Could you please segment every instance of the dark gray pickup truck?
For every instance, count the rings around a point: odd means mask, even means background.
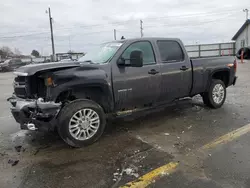
[[[141,38],[118,41],[115,41],[103,44],[98,48],[88,53],[77,62],[50,63],[24,66],[15,71],[16,76],[14,82],[14,94],[7,100],[12,104],[11,111],[16,121],[21,124],[21,129],[37,130],[50,129],[57,129],[62,139],[68,144],[74,147],[78,147],[90,144],[96,141],[103,133],[106,123],[106,119],[110,117],[129,114],[135,111],[167,105],[181,98],[193,96],[199,94],[203,97],[204,103],[210,107],[214,108],[218,108],[222,106],[226,97],[226,88],[236,82],[236,72],[237,64],[234,57],[203,58],[190,60],[182,43],[179,39],[157,38]]]

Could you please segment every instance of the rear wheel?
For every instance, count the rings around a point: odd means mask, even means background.
[[[89,145],[93,143],[100,138],[105,128],[106,123],[105,114],[102,108],[98,104],[93,101],[89,100],[77,100],[70,103],[63,108],[60,113],[58,117],[59,124],[58,125],[58,130],[59,134],[64,141],[71,146],[75,147],[79,147]]]
[[[220,80],[212,80],[212,82],[209,88],[208,92],[204,93],[203,94],[202,96],[204,104],[212,108],[219,108],[224,104],[226,97],[226,88],[224,82]]]

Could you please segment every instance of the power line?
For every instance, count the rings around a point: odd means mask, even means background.
[[[149,18],[144,18],[144,20],[156,20],[161,19],[178,18],[190,17],[199,16],[204,16],[213,15],[222,14],[223,12],[238,11],[238,9],[230,9],[232,10],[227,10],[216,12],[215,11],[199,13],[191,14],[187,14],[172,16],[153,17]],[[131,22],[135,22],[138,20],[128,20],[126,21],[120,21],[108,23],[102,24],[86,25],[76,24],[78,25],[73,25],[73,27],[61,27],[54,29],[57,30],[66,30],[76,28],[76,27],[81,28],[87,28],[100,27],[112,25],[120,25]],[[48,33],[48,31],[44,32],[42,32],[27,34],[28,35],[37,35],[42,33]],[[11,34],[9,33],[9,32],[4,34],[6,34]],[[5,35],[2,33],[0,33],[0,34]]]
[[[190,26],[190,24],[193,25],[193,20],[192,22],[190,21],[186,21],[188,22],[184,22],[184,24],[180,23],[181,24],[167,24],[169,23],[164,24],[164,23],[160,25],[159,24],[155,24],[151,25],[153,24],[146,25],[146,23],[144,26],[145,28],[148,27],[146,28],[150,27],[154,27],[158,26],[156,27],[163,26],[173,26],[173,27],[177,26],[180,27],[178,26],[183,27],[181,26],[186,25]],[[230,18],[228,17],[233,15],[235,14],[231,14],[229,15],[223,16],[223,17],[212,20],[209,20],[195,23],[195,25],[210,23],[211,22],[227,20]]]
[[[156,24],[149,24],[144,26],[145,28],[156,27],[162,26],[177,27],[183,27],[183,26],[187,25],[189,27],[198,25],[205,24],[218,21],[221,20],[221,21],[226,18],[227,21],[228,19],[228,17],[234,14],[230,14],[225,17],[216,19],[214,20],[204,21],[197,23],[193,24],[192,22],[185,22],[185,24],[184,25],[182,24],[160,24],[162,25]],[[20,35],[5,37],[0,37],[0,39],[12,39],[25,37],[36,36],[34,35],[48,34],[48,32],[41,32],[39,33],[33,33],[24,35]],[[90,32],[75,34],[73,35],[90,35],[100,33],[106,32],[110,32],[111,30],[109,29],[107,30],[103,30],[94,32]],[[117,30],[116,28],[116,33],[117,31],[124,32],[128,32],[135,33],[128,28],[126,29],[121,29]],[[48,38],[46,37],[39,37],[42,38]],[[144,33],[141,33],[141,37],[143,34]],[[140,22],[141,23],[142,19]],[[56,37],[58,37],[57,35]],[[36,40],[35,38],[34,40]]]

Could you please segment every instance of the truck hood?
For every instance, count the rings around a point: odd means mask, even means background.
[[[33,75],[38,72],[48,70],[60,68],[68,68],[79,67],[80,65],[80,63],[78,62],[53,62],[51,63],[47,63],[35,64],[23,66],[17,69],[14,73],[15,74],[21,76],[29,76]]]

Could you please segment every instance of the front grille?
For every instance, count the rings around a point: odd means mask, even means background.
[[[27,77],[23,76],[17,76],[14,80],[14,84],[13,82],[14,88],[14,92],[17,97],[22,98],[35,98],[40,97],[45,98],[46,96],[46,87],[43,79],[34,75],[34,76]]]
[[[16,77],[15,77],[13,85],[14,87],[14,92],[16,96],[21,98],[25,98],[27,97],[26,86],[27,81],[26,77],[22,76],[18,76]]]
[[[15,77],[14,81],[20,83],[25,83],[25,78],[27,77],[23,76],[19,76]]]
[[[14,92],[16,96],[22,98],[26,98],[27,94],[25,88],[14,88]]]

